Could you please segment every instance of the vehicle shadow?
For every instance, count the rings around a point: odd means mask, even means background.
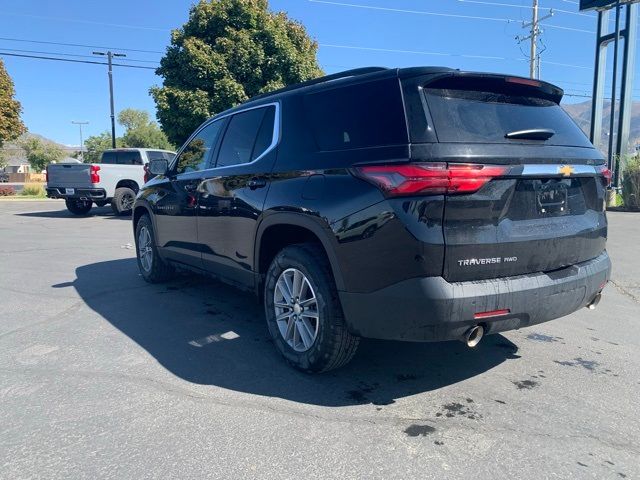
[[[350,364],[340,370],[318,375],[303,374],[288,366],[273,347],[267,333],[262,310],[251,295],[206,278],[193,275],[180,277],[168,284],[148,286],[139,275],[135,259],[122,259],[82,266],[76,269],[76,279],[53,288],[74,287],[87,305],[144,349],[173,374],[189,382],[323,406],[341,406],[364,404],[384,405],[393,403],[396,399],[440,388],[483,373],[509,359],[517,358],[518,347],[499,334],[488,337],[475,349],[469,349],[460,342],[434,343],[410,343],[363,340],[359,352]]]
[[[131,215],[123,216],[119,216],[114,214],[109,205],[104,207],[96,207],[92,208],[88,215],[80,215],[82,216],[74,215],[65,208],[53,211],[44,211],[20,213],[16,213],[17,216],[40,218],[83,218],[95,216],[103,216],[109,219],[131,220]]]

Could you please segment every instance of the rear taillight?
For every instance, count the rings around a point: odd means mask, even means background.
[[[143,179],[144,183],[147,183],[151,177],[149,169],[148,164],[143,165],[144,175]]]
[[[90,179],[91,183],[96,184],[100,182],[100,177],[98,172],[100,171],[100,166],[96,165],[90,165]]]
[[[48,183],[48,165],[45,170],[45,183]]]
[[[603,183],[605,187],[609,187],[611,185],[612,179],[612,172],[606,165],[602,165],[597,167],[596,167],[598,175],[602,176]]]
[[[388,196],[426,195],[447,194],[467,194],[476,192],[492,179],[504,175],[509,168],[505,166],[475,164],[417,163],[415,164],[391,165],[374,165],[357,167],[354,169],[357,176],[376,185]]]

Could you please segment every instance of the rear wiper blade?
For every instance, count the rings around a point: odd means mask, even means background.
[[[550,138],[555,135],[555,131],[551,129],[530,129],[524,130],[514,131],[506,134],[504,138],[513,139],[521,139],[542,140],[546,140]]]

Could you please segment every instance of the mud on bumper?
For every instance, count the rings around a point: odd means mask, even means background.
[[[477,281],[450,283],[440,277],[430,277],[410,279],[371,293],[355,293],[339,292],[348,328],[353,333],[362,337],[393,340],[416,341],[441,341],[461,338],[469,327],[480,323],[485,326],[485,333],[491,334],[537,324],[567,315],[589,304],[610,278],[611,264],[608,254],[604,252],[595,259],[552,272]],[[475,313],[509,309],[509,313],[502,316],[475,320]]]

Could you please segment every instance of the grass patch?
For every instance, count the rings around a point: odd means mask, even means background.
[[[39,183],[26,183],[20,193],[23,197],[24,196],[39,198],[46,198],[46,192],[43,184]]]

